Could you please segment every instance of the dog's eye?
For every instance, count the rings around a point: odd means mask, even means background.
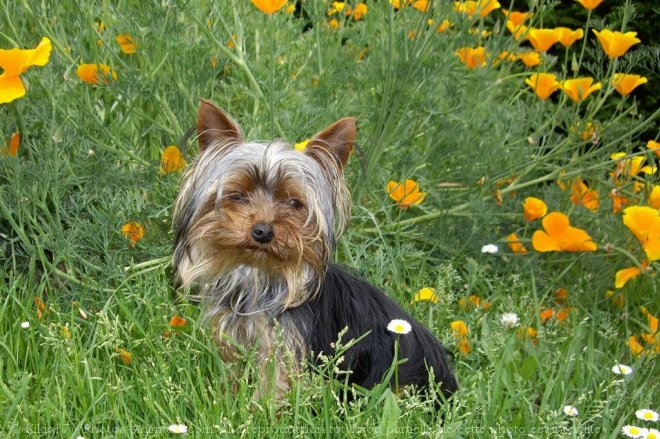
[[[246,195],[240,192],[235,192],[227,195],[227,198],[232,201],[237,202],[245,202],[248,200],[247,199]]]
[[[287,205],[292,208],[298,210],[296,209],[301,209],[303,206],[303,204],[299,199],[293,198],[287,200]]]

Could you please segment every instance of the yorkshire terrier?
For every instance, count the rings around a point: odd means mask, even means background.
[[[351,198],[343,177],[343,169],[355,145],[356,121],[352,118],[343,118],[314,136],[301,153],[285,142],[246,142],[241,129],[231,117],[210,102],[202,101],[199,108],[197,125],[199,157],[185,172],[174,208],[173,228],[175,234],[173,266],[182,286],[198,285],[208,306],[207,316],[211,322],[223,362],[238,365],[244,351],[254,349],[261,376],[255,398],[272,391],[279,399],[290,387],[292,372],[298,372],[307,359],[313,361],[320,353],[333,357],[339,332],[347,328],[344,341],[362,339],[346,351],[340,366],[348,375],[348,383],[371,389],[382,381],[393,364],[395,339],[399,338],[398,359],[408,359],[398,366],[398,386],[412,385],[428,391],[434,383],[446,398],[458,388],[444,348],[428,329],[416,321],[389,297],[366,281],[330,262],[336,244],[350,217]],[[411,324],[411,333],[397,336],[386,328],[392,319],[404,319]],[[273,359],[276,367],[272,376],[267,373],[266,365]]]

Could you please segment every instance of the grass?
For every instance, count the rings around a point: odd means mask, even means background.
[[[530,70],[513,63],[468,70],[453,53],[460,47],[484,44],[490,53],[517,48],[506,31],[481,39],[469,29],[491,30],[503,25],[498,10],[481,20],[463,20],[444,3],[429,12],[437,24],[447,15],[457,24],[443,35],[428,27],[427,16],[411,8],[395,13],[386,2],[367,2],[370,10],[360,23],[343,17],[338,30],[327,27],[329,2],[305,2],[305,16],[263,15],[247,1],[199,2],[71,1],[7,2],[0,5],[0,48],[29,48],[46,35],[53,41],[53,53],[46,67],[33,67],[21,76],[29,88],[25,97],[0,106],[0,130],[3,140],[16,130],[23,136],[17,157],[0,157],[0,282],[0,431],[9,437],[165,437],[169,424],[187,424],[190,437],[319,437],[618,437],[623,424],[642,424],[633,415],[638,408],[658,409],[658,366],[653,354],[633,355],[627,343],[629,336],[651,331],[640,305],[657,315],[658,284],[653,272],[633,280],[622,290],[621,308],[604,295],[613,288],[614,272],[644,258],[638,242],[611,211],[609,171],[617,164],[608,156],[622,150],[657,164],[657,158],[643,147],[649,132],[656,133],[656,114],[637,114],[634,97],[620,98],[607,86],[578,106],[560,94],[541,102],[522,82],[533,71],[569,72],[556,56],[545,57],[543,66]],[[173,288],[169,272],[171,210],[181,174],[160,174],[160,153],[169,144],[179,145],[187,162],[194,160],[196,143],[183,135],[193,125],[199,98],[213,99],[239,121],[248,139],[284,138],[297,143],[347,114],[359,118],[359,150],[346,172],[355,199],[351,226],[339,245],[335,259],[360,271],[423,322],[455,353],[454,366],[462,388],[451,403],[438,409],[414,395],[398,398],[383,384],[350,404],[341,399],[341,376],[329,380],[316,373],[302,374],[281,406],[266,400],[252,401],[251,362],[238,374],[224,365],[200,316],[204,308]],[[572,224],[587,230],[599,245],[598,252],[541,254],[531,250],[530,235],[541,225],[523,220],[521,204],[526,196],[542,197],[551,209],[568,213]],[[390,200],[383,189],[388,181],[414,178],[428,195],[423,204],[403,211]],[[573,204],[554,181],[579,176],[602,195],[598,213]],[[614,67],[591,36],[584,45],[585,63],[579,73],[603,79]],[[105,63],[117,72],[118,79],[100,87],[81,83],[76,74],[79,63]],[[532,339],[499,323],[502,312],[517,312],[522,324],[539,332]],[[471,353],[460,353],[449,326],[456,319],[466,322]],[[136,220],[145,226],[145,236],[133,247],[120,231],[123,224]],[[503,239],[514,230],[531,252],[519,256],[508,251]],[[541,322],[540,309],[572,307],[567,320]],[[137,43],[137,54],[122,54],[114,38],[129,32]],[[598,127],[598,142],[582,141],[573,131],[589,122]],[[433,286],[440,301],[411,303],[416,290]],[[616,70],[634,70],[642,55],[634,51],[616,62]],[[610,370],[617,362],[630,365],[635,373],[622,379]],[[634,29],[635,19],[627,3],[616,17]],[[643,193],[632,192],[632,180],[618,189],[645,204]],[[568,303],[557,304],[552,294],[559,288],[569,289]],[[493,256],[479,251],[487,243],[498,243],[501,252]],[[186,318],[186,326],[174,328],[168,323],[174,314]],[[572,419],[561,412],[564,405],[576,406],[580,414]],[[657,174],[634,177],[648,186],[657,184]],[[552,13],[552,4],[539,2],[538,17]],[[470,294],[491,308],[468,306]],[[321,367],[332,376],[335,358]],[[44,302],[41,319],[35,297]]]

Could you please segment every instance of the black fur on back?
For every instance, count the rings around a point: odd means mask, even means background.
[[[312,301],[289,311],[298,315],[292,320],[300,322],[299,328],[313,354],[323,353],[332,356],[335,352],[331,344],[337,341],[338,333],[347,326],[348,330],[342,341],[354,340],[369,332],[367,336],[345,353],[345,360],[339,367],[351,371],[349,382],[370,389],[381,381],[393,363],[395,338],[399,337],[399,359],[408,358],[398,369],[398,386],[414,385],[423,390],[429,387],[429,368],[433,369],[435,380],[440,383],[443,394],[448,397],[457,390],[458,384],[451,370],[446,350],[427,328],[416,321],[388,296],[372,285],[332,263],[328,268],[319,295]],[[397,336],[386,328],[391,319],[404,319],[412,325],[411,333]]]

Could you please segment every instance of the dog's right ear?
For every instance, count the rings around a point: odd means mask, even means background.
[[[201,100],[198,112],[197,126],[198,142],[199,151],[202,152],[209,146],[214,144],[224,145],[231,144],[243,143],[243,134],[237,123],[228,115],[222,110],[210,102],[205,100]]]

